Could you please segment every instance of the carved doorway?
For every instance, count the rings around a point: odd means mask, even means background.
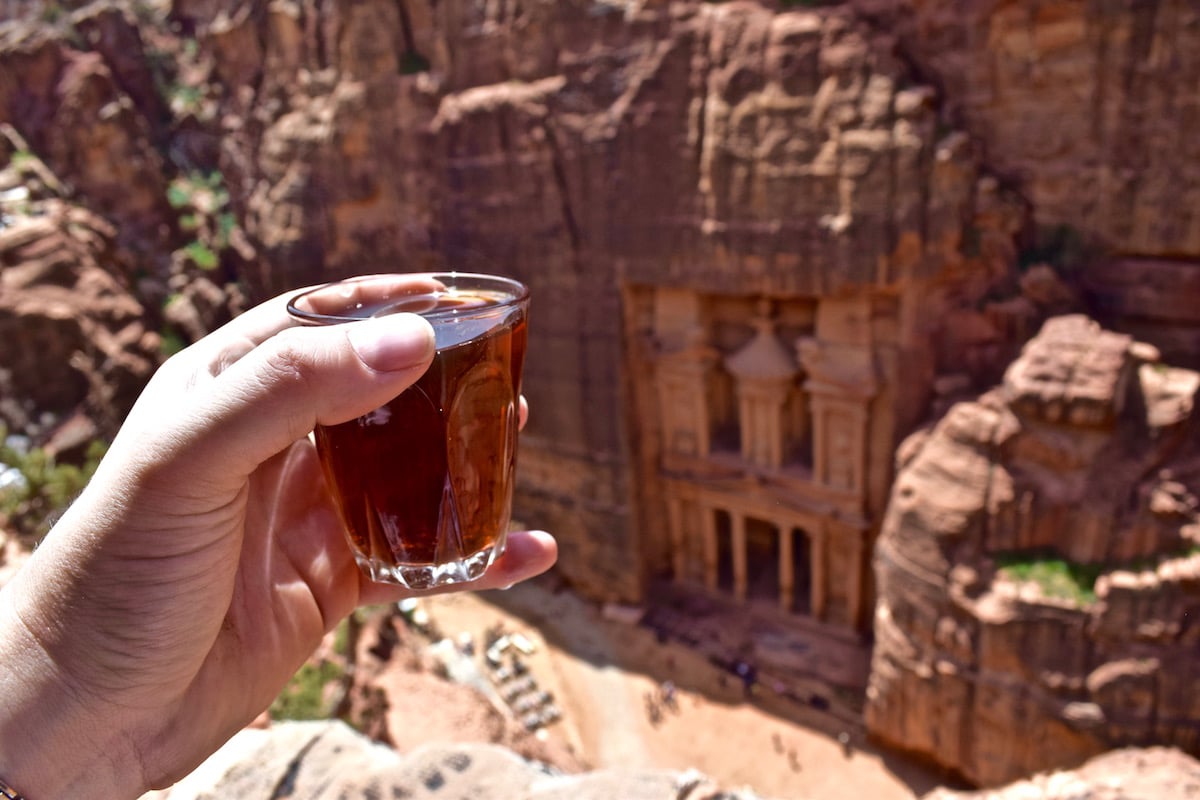
[[[778,604],[780,592],[780,561],[779,532],[775,526],[765,521],[753,518],[746,518],[747,599],[762,601],[772,604]]]
[[[812,574],[813,568],[811,538],[807,531],[802,528],[794,528],[789,532],[792,537],[792,565],[793,587],[791,599],[791,610],[795,613],[807,615],[811,614]]]

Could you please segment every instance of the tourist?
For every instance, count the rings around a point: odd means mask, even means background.
[[[673,712],[677,712],[678,710],[676,686],[672,680],[668,679],[660,683],[660,696],[662,705]]]
[[[755,685],[757,681],[757,670],[755,666],[742,660],[738,660],[733,663],[732,668],[733,673],[740,679],[743,685],[744,695],[747,699],[753,697]]]
[[[0,778],[31,800],[134,798],[180,779],[265,708],[327,633],[358,605],[399,601],[407,592],[363,579],[349,553],[308,434],[316,423],[337,423],[367,413],[408,387],[429,365],[433,352],[432,330],[419,316],[395,315],[335,327],[294,327],[279,297],[252,310],[168,360],[147,386],[88,486],[0,596]],[[545,571],[555,560],[555,541],[544,532],[513,533],[504,555],[473,588],[503,587]]]

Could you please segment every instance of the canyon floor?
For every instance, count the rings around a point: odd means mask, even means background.
[[[586,767],[697,769],[729,787],[747,787],[764,796],[794,800],[835,797],[905,800],[917,797],[942,784],[942,776],[895,755],[876,750],[857,732],[815,713],[803,719],[803,710],[774,708],[766,696],[748,696],[742,683],[683,645],[659,642],[650,630],[608,617],[593,605],[545,583],[524,584],[506,592],[448,595],[424,599],[421,606],[432,626],[451,639],[468,633],[478,643],[487,629],[498,627],[508,634],[523,634],[535,651],[522,659],[539,688],[552,693],[563,717],[540,734],[550,745],[567,748]],[[415,720],[437,712],[417,705],[407,711]],[[674,685],[674,703],[663,703],[664,682]]]
[[[659,641],[649,628],[611,618],[595,605],[545,580],[522,584],[504,592],[466,593],[423,598],[418,607],[428,618],[428,628],[454,640],[468,633],[476,645],[475,661],[485,676],[482,646],[488,629],[523,635],[534,651],[520,658],[539,689],[551,693],[563,717],[537,734],[559,765],[592,770],[658,768],[677,771],[698,770],[725,787],[741,787],[778,800],[815,800],[833,797],[912,800],[946,783],[943,775],[865,742],[860,730],[839,723],[833,717],[792,705],[781,705],[762,692],[748,697],[740,680],[680,643]],[[480,709],[480,698],[429,674],[398,664],[373,678],[393,699],[388,726],[397,749],[405,751],[433,741],[499,741]],[[0,585],[28,555],[8,542],[0,576]],[[674,703],[663,703],[664,683],[673,684]]]

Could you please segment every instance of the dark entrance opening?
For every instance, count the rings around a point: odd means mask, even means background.
[[[792,530],[793,541],[792,556],[794,583],[794,592],[792,600],[792,608],[795,613],[804,614],[811,614],[812,566],[811,539],[805,530],[797,528]]]
[[[779,539],[777,529],[768,522],[752,518],[746,518],[747,599],[763,600],[774,604],[778,603],[780,590],[779,571]]]

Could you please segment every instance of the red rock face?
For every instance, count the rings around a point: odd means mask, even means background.
[[[1107,623],[1075,610],[1038,611],[1036,632],[1014,645],[993,629],[940,613],[959,584],[948,579],[959,553],[930,530],[975,543],[967,558],[1027,546],[1054,546],[1074,559],[1135,559],[1173,542],[1196,486],[1191,475],[1147,479],[1188,452],[1175,433],[1192,412],[1186,374],[1156,366],[1127,336],[1156,344],[1169,364],[1200,365],[1195,273],[1200,254],[1194,126],[1197,12],[1184,0],[1131,4],[853,0],[834,7],[777,9],[758,3],[391,0],[241,4],[220,0],[176,0],[168,20],[96,3],[51,25],[8,25],[0,35],[0,122],[12,125],[62,186],[52,192],[103,217],[153,322],[168,294],[186,299],[162,317],[193,338],[226,316],[233,281],[254,301],[297,285],[364,272],[451,267],[513,274],[534,289],[525,391],[535,412],[522,441],[519,519],[560,533],[562,573],[590,595],[637,602],[655,578],[688,581],[689,549],[668,543],[669,411],[661,409],[663,360],[687,324],[710,356],[716,400],[737,376],[722,366],[749,342],[756,322],[769,322],[789,365],[785,421],[759,413],[808,446],[792,510],[837,523],[805,527],[829,576],[808,595],[814,614],[852,631],[865,625],[877,590],[890,616],[877,617],[877,697],[870,713],[877,733],[988,781],[1007,773],[995,764],[1074,759],[1128,731],[1096,732],[1093,703],[1172,704],[1178,688],[1143,690],[1168,668],[1102,668],[1139,643],[1114,632],[1111,657],[1043,672],[1011,665],[1029,685],[1070,687],[1062,708],[1043,714],[1039,688],[1019,703],[999,684],[949,678],[986,638],[989,657],[1042,663],[1066,636],[1095,656],[1099,632],[1131,622],[1142,636],[1190,636],[1167,611],[1148,612],[1127,578],[1106,582]],[[994,383],[1046,316],[1090,304],[1112,332],[1064,334],[1040,366],[1031,352],[997,395],[955,409],[939,423],[915,498],[891,489],[895,448],[921,421]],[[203,281],[179,266],[192,222],[169,198],[175,180],[216,175],[225,191],[236,231]],[[887,603],[902,570],[868,580],[868,560],[886,514],[885,545],[936,578],[917,587],[921,601]],[[779,447],[746,446],[731,469],[705,462],[683,479],[689,492],[707,474],[778,484]],[[31,381],[30,408],[138,383],[123,366],[95,384],[75,373],[48,398]],[[937,638],[954,659],[905,661],[887,646],[911,636]],[[45,309],[20,323],[67,353],[75,335]],[[93,336],[119,342],[111,365],[124,365],[134,330],[119,313]],[[1012,760],[982,743],[1024,741],[1025,719],[1049,720]],[[746,535],[770,550],[773,534],[752,518]],[[1184,571],[1154,578],[1186,597]],[[690,318],[675,319],[669,306],[682,297]],[[815,388],[829,397],[822,411],[807,401]],[[748,581],[733,575],[735,598]]]
[[[36,215],[12,220],[0,232],[0,337],[18,346],[4,348],[0,418],[11,430],[44,434],[79,411],[91,419],[91,435],[112,436],[158,362],[158,335],[146,329],[145,311],[117,270],[112,227],[91,212],[56,201],[39,204]]]
[[[1197,99],[1193,92],[1177,92],[1175,87],[1195,84],[1200,75],[1196,44],[1200,9],[1184,0],[1142,4],[1109,4],[1099,8],[1078,0],[1033,4],[1017,3],[893,0],[855,0],[854,5],[897,34],[908,57],[944,88],[947,105],[986,148],[991,167],[1019,181],[1040,226],[1067,225],[1118,253],[1163,256],[1200,256],[1200,228],[1196,203],[1186,200],[1197,190],[1199,145],[1191,134]]]
[[[12,124],[27,142],[30,149],[48,163],[55,174],[84,198],[88,207],[118,224],[117,234],[123,242],[147,251],[167,246],[162,229],[170,223],[163,163],[153,140],[153,126],[160,124],[163,103],[154,92],[138,33],[129,16],[115,7],[97,7],[78,15],[74,32],[78,47],[73,46],[48,26],[13,23],[6,31],[4,44],[0,48],[0,121]]]
[[[1018,185],[1041,236],[1035,249],[1091,251],[1096,263],[1083,258],[1079,281],[1096,317],[1106,324],[1154,343],[1173,362],[1196,368],[1200,363],[1200,327],[1195,318],[1197,276],[1200,272],[1200,207],[1197,203],[1200,145],[1192,133],[1198,102],[1194,92],[1175,90],[1199,80],[1200,9],[1185,0],[1098,6],[1073,0],[1049,3],[857,0],[851,4],[897,36],[904,54],[925,77],[943,88],[944,112],[961,123],[987,152],[988,167]]]
[[[1051,319],[1009,368],[1002,386],[975,401],[957,404],[932,430],[907,441],[876,553],[876,640],[866,714],[867,726],[879,740],[926,756],[984,786],[1001,784],[1032,772],[1073,763],[1113,746],[1155,741],[1197,751],[1195,720],[1200,711],[1189,690],[1197,664],[1198,630],[1193,622],[1200,609],[1200,464],[1194,407],[1200,374],[1160,364],[1153,350],[1077,316]],[[1064,558],[1077,583],[1065,594],[1043,567]]]

